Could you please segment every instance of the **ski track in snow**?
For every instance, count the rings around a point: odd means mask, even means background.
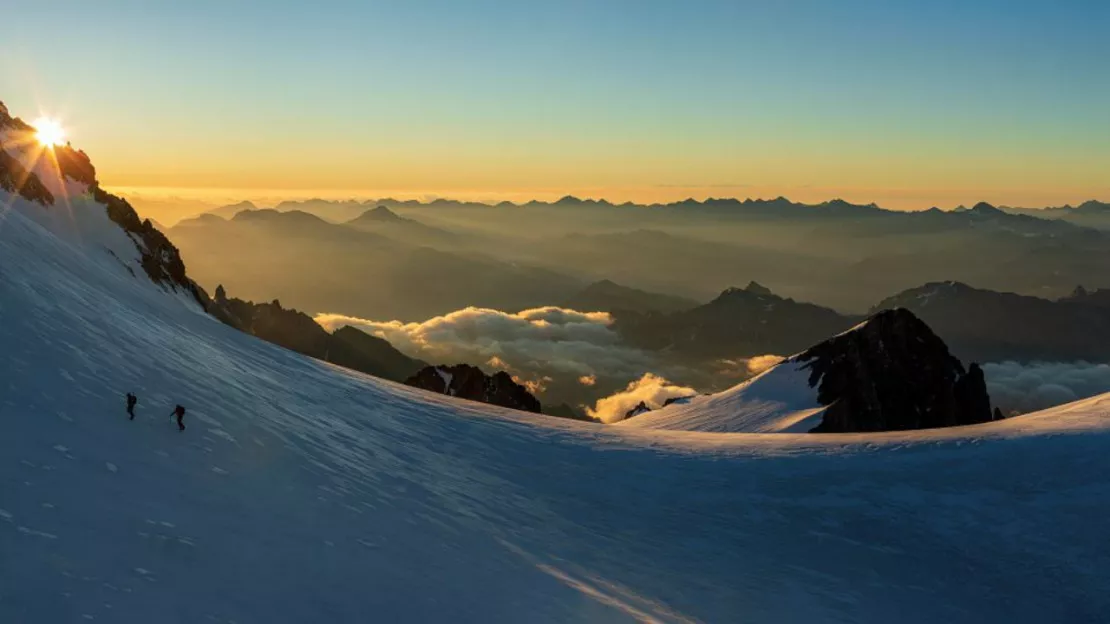
[[[186,301],[102,258],[98,241],[116,236],[85,215],[80,236],[49,233],[67,220],[23,215],[45,209],[18,201],[0,219],[0,622],[442,622],[697,621],[1104,622],[1110,612],[1110,552],[1103,521],[1110,513],[1110,399],[1104,397],[999,423],[938,431],[874,435],[732,434],[608,427],[503,410],[415,390],[307,359],[221,325]],[[127,420],[123,395],[131,390],[141,398],[135,421]],[[177,402],[188,408],[184,433],[166,416]]]

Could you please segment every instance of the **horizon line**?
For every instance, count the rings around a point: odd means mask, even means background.
[[[524,192],[506,191],[500,192],[457,190],[445,192],[375,189],[332,189],[224,187],[185,187],[105,185],[106,189],[124,196],[133,201],[194,201],[220,207],[246,202],[275,206],[282,203],[320,201],[333,203],[354,202],[363,204],[381,201],[392,201],[430,205],[439,201],[494,206],[505,204],[524,206],[530,203],[553,204],[566,200],[614,206],[667,206],[685,203],[733,202],[740,203],[754,203],[784,200],[794,205],[817,206],[837,202],[863,207],[872,207],[894,212],[921,212],[934,209],[950,211],[983,203],[1001,208],[1042,210],[1072,208],[1088,203],[1110,204],[1110,200],[1102,200],[1092,196],[1080,201],[1028,206],[981,200],[942,207],[936,204],[919,208],[892,208],[877,201],[851,200],[839,195],[816,201],[796,200],[783,193],[773,196],[695,195],[664,201],[613,200],[603,194],[596,195],[562,191]],[[694,188],[683,186],[676,186],[672,188]]]

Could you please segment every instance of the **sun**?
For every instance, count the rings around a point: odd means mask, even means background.
[[[42,145],[46,147],[51,147],[64,144],[66,135],[65,130],[57,120],[45,117],[41,117],[31,124],[36,129],[36,140]]]

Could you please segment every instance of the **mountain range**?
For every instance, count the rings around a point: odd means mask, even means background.
[[[887,297],[873,306],[871,313],[898,308],[909,310],[926,322],[959,357],[978,361],[1071,361],[1110,362],[1110,290],[1087,291],[1081,288],[1070,296],[1055,300],[975,288],[957,281],[927,283]],[[651,350],[668,352],[693,358],[749,357],[767,353],[794,354],[824,336],[842,331],[863,320],[861,316],[840,314],[830,309],[785,298],[754,282],[743,288],[730,288],[708,304],[669,314],[633,311],[617,311],[614,328],[630,343]]]
[[[974,362],[966,369],[924,322],[906,309],[882,310],[851,329],[826,339],[788,358],[750,380],[718,394],[681,398],[667,402],[656,411],[642,402],[617,424],[637,427],[718,432],[806,432],[839,433],[930,428],[984,423],[1002,418],[999,410],[992,410],[982,369]]]
[[[316,312],[337,310],[367,318],[419,320],[471,305],[503,309],[520,309],[550,302],[552,297],[561,298],[577,292],[583,284],[576,279],[544,268],[515,264],[477,252],[444,251],[379,234],[362,227],[332,223],[302,211],[250,210],[239,212],[230,221],[211,214],[182,222],[168,232],[193,259],[189,270],[204,283],[222,283],[231,292],[248,299],[272,299],[275,295],[298,309]]]
[[[1066,221],[1012,213],[983,203],[958,211],[901,212],[838,201],[809,206],[784,200],[713,200],[646,206],[587,201],[569,197],[557,202],[489,205],[440,199],[429,203],[389,200],[334,202],[319,200],[280,203],[275,209],[258,210],[250,203],[228,206],[202,218],[183,221],[168,232],[194,262],[199,281],[211,289],[218,282],[253,300],[279,297],[304,310],[343,312],[374,319],[416,320],[471,305],[510,309],[560,302],[591,283],[607,280],[635,289],[705,302],[730,286],[756,281],[791,299],[813,302],[849,314],[863,314],[889,294],[932,282],[954,280],[987,289],[1055,299],[1069,294],[1076,284],[1109,289],[1110,233]],[[343,266],[341,271],[287,264],[266,253],[322,259],[321,266]],[[223,242],[243,222],[238,214],[252,214],[253,234],[233,234],[256,244]],[[412,302],[396,298],[398,284],[420,284],[430,279],[429,288],[417,288]],[[449,281],[426,277],[437,269],[452,275]],[[255,292],[243,290],[253,283],[266,284]],[[500,290],[490,293],[489,282],[496,282]],[[444,295],[425,293],[433,287]]]
[[[964,367],[913,312],[881,311],[857,326],[821,341],[751,381],[710,397],[686,397],[613,426],[547,417],[406,386],[328,364],[248,335],[271,324],[306,326],[306,318],[280,305],[236,302],[216,292],[244,332],[225,326],[206,313],[207,297],[193,280],[191,261],[120,199],[104,192],[84,155],[63,148],[58,159],[38,159],[20,149],[26,130],[0,104],[0,311],[5,385],[0,407],[0,621],[226,621],[702,621],[817,621],[1010,622],[1100,621],[1110,608],[1110,555],[1100,518],[1110,514],[1109,394],[1033,414],[995,421],[975,366]],[[366,240],[367,233],[338,234],[299,214],[289,224],[266,213],[236,220],[240,234],[272,240],[267,228],[304,229],[304,238]],[[784,308],[817,318],[826,314],[752,284],[706,305],[712,310]],[[803,424],[849,433],[833,435],[785,432]],[[176,405],[188,409],[181,429],[166,416]],[[1056,305],[1083,305],[1090,292],[1078,292]],[[139,396],[134,420],[124,405],[129,393]],[[704,322],[694,309],[663,312]],[[433,368],[445,391],[458,387]]]

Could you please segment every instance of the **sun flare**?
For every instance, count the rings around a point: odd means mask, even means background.
[[[66,136],[65,130],[57,120],[45,117],[41,117],[31,124],[36,129],[36,140],[42,145],[46,147],[51,147],[63,144]]]

